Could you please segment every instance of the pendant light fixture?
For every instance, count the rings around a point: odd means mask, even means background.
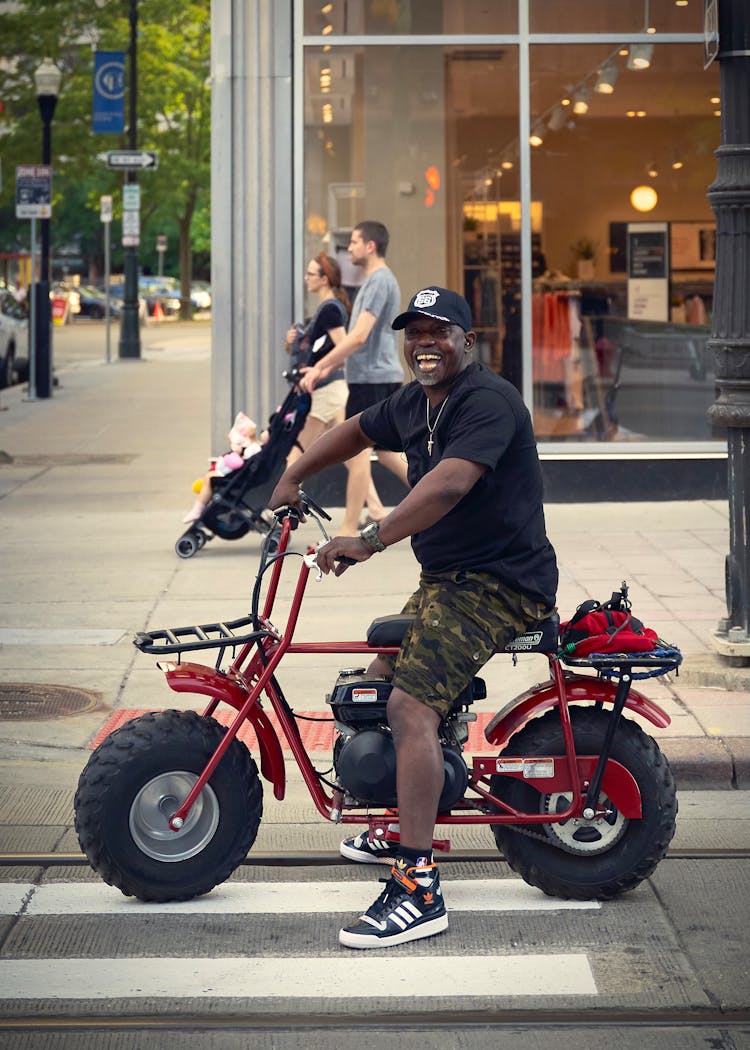
[[[618,71],[613,62],[607,62],[600,68],[596,82],[594,86],[594,91],[599,94],[610,95],[614,92],[614,88],[618,75]]]

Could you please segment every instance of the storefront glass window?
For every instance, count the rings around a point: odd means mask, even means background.
[[[517,0],[327,0],[304,0],[304,30],[307,35],[395,35],[412,34],[431,35],[454,34],[509,34],[517,32]]]
[[[536,33],[600,33],[645,32],[649,30],[659,33],[703,33],[703,0],[567,0],[563,3],[558,0],[530,0],[530,30]]]
[[[584,45],[536,46],[531,49],[532,193],[541,211],[540,264],[533,290],[533,379],[535,423],[539,439],[618,441],[706,440],[713,437],[705,414],[716,394],[705,347],[711,310],[715,257],[714,218],[705,194],[716,173],[714,151],[719,142],[718,71],[701,72],[693,44],[656,45],[647,68],[630,70],[628,48]],[[596,91],[605,78],[607,92]]]
[[[323,245],[340,260],[351,288],[360,277],[348,264],[347,247],[352,226],[365,217],[385,222],[392,234],[388,257],[405,297],[429,281],[462,289],[473,304],[481,359],[500,372],[502,364],[501,329],[502,298],[501,265],[518,294],[520,247],[520,206],[518,192],[518,68],[516,47],[365,47],[307,48],[305,64],[305,199],[306,253],[315,253]],[[502,246],[498,234],[508,235]]]
[[[388,259],[406,298],[431,281],[462,290],[472,307],[479,359],[525,392],[541,443],[692,443],[725,438],[710,429],[706,413],[716,394],[706,343],[710,332],[715,256],[714,216],[705,195],[715,177],[720,111],[718,63],[704,72],[701,42],[641,42],[531,42],[529,48],[531,141],[519,142],[519,49],[525,41],[471,44],[448,39],[474,33],[514,34],[518,27],[516,0],[334,0],[329,4],[304,2],[305,34],[338,37],[332,45],[310,44],[304,48],[304,246],[307,257],[323,248],[339,259],[349,290],[355,293],[360,275],[350,266],[346,249],[352,227],[363,218],[382,220],[392,233]],[[603,34],[701,32],[703,5],[662,0],[641,1],[528,0],[532,33]],[[347,45],[341,37],[378,34],[378,43]],[[414,35],[414,45],[388,44],[388,35]],[[530,156],[530,184],[521,184],[524,151]],[[528,232],[530,272],[522,272],[524,237]],[[521,213],[524,194],[530,194],[529,230]],[[445,43],[416,42],[417,37],[445,35]]]

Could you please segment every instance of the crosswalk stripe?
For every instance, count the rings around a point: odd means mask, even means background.
[[[337,998],[449,997],[454,998],[598,995],[588,958],[583,954],[480,956],[459,956],[446,960],[443,956],[393,957],[388,951],[371,957],[357,952],[356,966],[351,951],[342,956],[302,958],[133,958],[118,959],[0,960],[0,999],[49,1000],[94,999],[215,997],[220,998],[305,998],[330,997],[333,989]]]
[[[91,914],[124,916],[162,912],[200,914],[281,914],[359,912],[370,904],[380,889],[374,878],[371,882],[227,882],[205,895],[186,902],[146,903],[124,896],[117,890],[102,883],[46,883],[40,886],[18,883],[0,883],[0,914],[15,915]],[[547,912],[600,908],[598,901],[568,901],[549,897],[518,879],[456,880],[446,878],[442,885],[446,906],[453,911],[509,912],[524,911]]]

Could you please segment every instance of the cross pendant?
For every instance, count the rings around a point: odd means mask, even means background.
[[[433,439],[431,434],[428,439],[427,446],[428,455],[431,455],[432,451],[433,443]]]

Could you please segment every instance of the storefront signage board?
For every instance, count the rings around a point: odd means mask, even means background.
[[[667,223],[630,223],[627,229],[627,303],[629,320],[669,321],[669,239]]]

